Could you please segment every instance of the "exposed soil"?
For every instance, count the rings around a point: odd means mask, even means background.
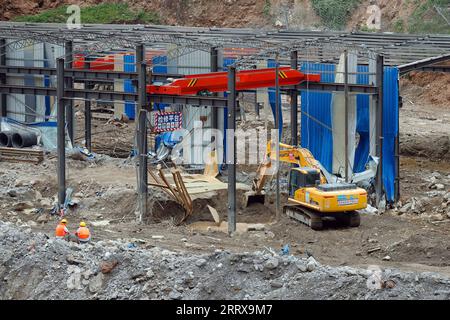
[[[294,28],[323,28],[323,23],[314,10],[310,0],[217,0],[168,0],[152,1],[124,1],[134,8],[157,12],[161,18],[162,24],[210,27],[269,27],[280,26]],[[403,25],[408,26],[408,19],[417,8],[427,0],[414,1],[402,0],[363,0],[349,18],[346,30],[360,29],[365,26],[369,16],[367,8],[374,4],[379,6],[382,14],[381,21],[381,31],[392,31],[397,21],[402,21]],[[32,1],[12,0],[3,0],[0,4],[0,20],[10,20],[16,16],[34,14],[65,4],[71,4],[90,5],[108,2],[116,2],[116,0],[36,0]]]

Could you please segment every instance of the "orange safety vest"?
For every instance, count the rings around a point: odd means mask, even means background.
[[[66,225],[61,223],[57,225],[55,232],[55,236],[58,237],[63,237],[68,233],[65,231]]]
[[[90,236],[90,232],[88,228],[86,227],[79,227],[77,231],[77,235],[79,239],[88,239]]]

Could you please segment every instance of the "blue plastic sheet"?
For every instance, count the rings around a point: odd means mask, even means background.
[[[302,112],[301,143],[303,147],[308,148],[327,170],[331,171],[332,165],[333,144],[331,126],[331,93],[314,92],[303,90],[301,94],[302,102]],[[394,201],[394,185],[396,173],[395,156],[394,152],[395,140],[398,134],[398,97],[399,93],[398,82],[398,69],[393,67],[386,67],[384,71],[383,104],[383,156],[382,160],[383,170],[383,182],[387,201]],[[369,96],[361,94],[357,96],[357,126],[356,130],[361,137],[355,153],[354,173],[364,171],[369,156],[370,141],[369,130]],[[335,71],[335,65],[302,63],[302,72],[321,73],[322,82],[334,82],[334,75],[326,72]],[[368,84],[368,75],[359,74],[356,79],[358,84]],[[368,72],[368,66],[358,66],[358,72]]]
[[[332,100],[332,94],[327,92],[315,92],[307,90],[301,90],[301,105],[302,109],[301,122],[301,145],[311,151],[314,156],[328,171],[332,170],[333,151],[332,120],[331,106]],[[323,64],[303,63],[301,68],[302,72],[321,74],[321,82],[334,82],[334,77],[335,65],[331,64]]]
[[[127,72],[136,72],[135,61],[135,56],[133,55],[125,55],[123,56],[124,66],[124,71]],[[129,119],[135,119],[135,112],[136,106],[135,102],[127,101],[125,103],[125,113]],[[124,80],[124,92],[135,92],[136,90],[132,83],[132,80]]]
[[[167,56],[156,56],[152,58],[153,72],[156,73],[168,73],[167,60]],[[159,103],[155,103],[154,106],[154,110],[159,110],[164,111],[166,107],[170,106],[167,104]]]

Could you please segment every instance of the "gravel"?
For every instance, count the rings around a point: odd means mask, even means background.
[[[34,233],[29,229],[0,221],[0,299],[199,299],[327,299],[450,299],[450,279],[438,273],[421,273],[405,272],[393,269],[365,269],[346,267],[333,267],[320,264],[316,259],[289,255],[280,256],[264,251],[237,254],[224,251],[217,251],[211,254],[196,255],[191,253],[169,251],[156,247],[146,249],[139,247],[129,248],[127,242],[110,240],[84,245],[48,238],[44,234]]]

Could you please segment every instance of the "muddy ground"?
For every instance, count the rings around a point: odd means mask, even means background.
[[[151,211],[141,225],[135,222],[137,209],[136,178],[135,164],[132,160],[99,155],[95,161],[67,159],[67,186],[73,188],[73,196],[77,205],[68,211],[69,229],[73,232],[81,219],[86,220],[92,231],[94,243],[105,240],[117,240],[123,243],[133,243],[143,249],[160,248],[182,253],[212,254],[218,249],[236,253],[270,250],[276,253],[288,243],[291,255],[298,256],[312,255],[323,264],[334,266],[347,266],[365,268],[371,265],[417,272],[430,271],[450,276],[450,164],[449,160],[450,106],[445,99],[433,104],[426,98],[426,91],[417,96],[414,87],[419,85],[413,82],[401,88],[405,103],[400,112],[401,152],[401,203],[382,214],[363,214],[360,228],[344,228],[330,222],[324,231],[317,232],[282,215],[276,219],[272,195],[265,205],[257,204],[246,209],[239,205],[237,222],[260,223],[266,224],[264,230],[246,232],[230,236],[220,231],[193,230],[189,224],[200,221],[213,221],[206,204],[213,206],[222,214],[226,214],[226,191],[219,191],[194,201],[194,214],[181,226],[176,225],[177,218],[181,213],[181,208],[158,189],[150,188],[149,205]],[[0,163],[0,220],[30,227],[34,232],[43,232],[51,237],[59,217],[49,214],[57,194],[56,173],[56,158],[49,153],[43,163],[37,165],[5,162]],[[93,140],[116,146],[125,135],[127,144],[132,145],[133,124],[118,125],[94,119],[96,134]],[[238,166],[238,177],[243,182],[249,183],[249,167]],[[82,115],[78,115],[79,125],[83,123]]]

